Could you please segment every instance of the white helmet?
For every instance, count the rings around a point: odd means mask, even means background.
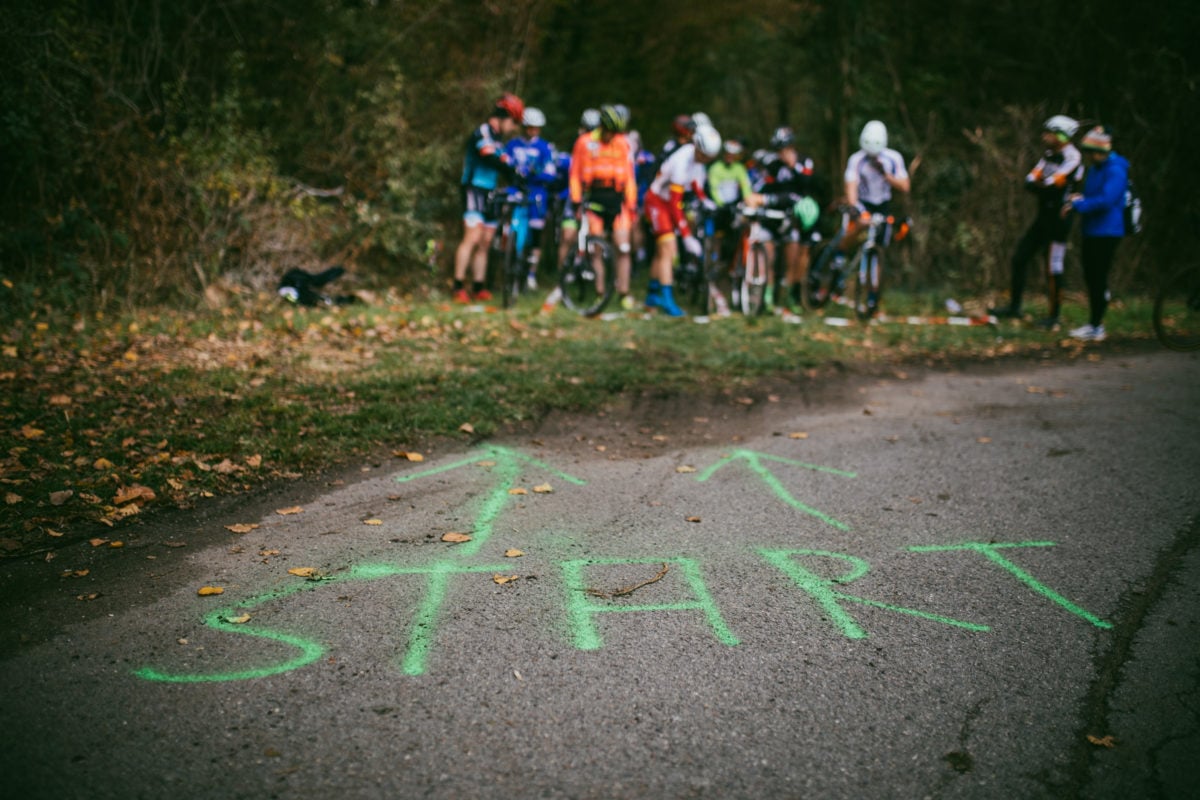
[[[702,127],[714,127],[712,122],[708,115],[701,111],[693,113],[692,119],[697,128]]]
[[[1043,125],[1044,130],[1061,136],[1068,140],[1075,135],[1078,129],[1079,125],[1078,121],[1070,117],[1063,115],[1055,115],[1045,121]]]
[[[860,136],[860,147],[870,155],[875,156],[882,152],[888,146],[888,136],[886,126],[880,120],[870,120],[864,127]]]
[[[524,112],[522,122],[523,126],[541,128],[545,126],[546,122],[545,114],[539,109],[534,107],[527,107]]]
[[[704,155],[711,158],[715,157],[720,153],[722,142],[721,136],[717,130],[711,126],[698,126],[693,135],[693,142],[697,150]]]

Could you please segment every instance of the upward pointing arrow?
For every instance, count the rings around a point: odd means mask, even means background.
[[[848,525],[796,499],[763,462],[770,461],[850,478],[856,478],[856,473],[793,460],[769,454],[746,450],[738,450],[723,458],[697,475],[697,480],[703,482],[725,466],[735,461],[744,461],[751,471],[759,477],[773,492],[778,498],[790,506],[815,517],[840,530],[849,531]]]
[[[460,556],[469,556],[478,552],[490,537],[495,521],[512,497],[510,491],[516,484],[524,466],[532,466],[550,473],[574,485],[586,485],[585,481],[554,468],[538,459],[498,445],[488,445],[483,448],[486,455],[495,461],[494,473],[497,479],[484,501],[472,529],[472,539],[456,551]],[[480,461],[479,455],[452,463],[396,478],[397,483],[403,483],[468,466],[478,465]]]

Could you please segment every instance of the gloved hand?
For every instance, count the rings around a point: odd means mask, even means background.
[[[683,238],[683,243],[685,251],[696,258],[702,257],[703,251],[702,243],[693,235],[688,235]]]
[[[713,200],[709,198],[706,198],[700,201],[702,208],[709,212],[716,212],[718,208],[717,203]]]

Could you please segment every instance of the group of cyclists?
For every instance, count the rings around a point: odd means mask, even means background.
[[[643,305],[673,318],[685,315],[674,293],[674,270],[682,257],[700,258],[702,247],[690,209],[700,209],[715,233],[730,234],[745,209],[774,209],[753,227],[771,273],[767,286],[766,306],[775,305],[771,289],[777,285],[784,294],[779,313],[792,314],[800,307],[821,208],[819,185],[812,158],[801,152],[790,127],[776,128],[768,149],[747,153],[741,140],[722,137],[710,119],[702,112],[674,117],[672,138],[654,153],[630,125],[630,110],[619,103],[584,110],[573,146],[562,151],[542,138],[546,115],[511,93],[498,97],[485,122],[473,131],[467,142],[462,178],[463,236],[454,256],[453,300],[458,303],[487,302],[492,296],[487,283],[488,255],[504,196],[520,198],[512,210],[517,251],[527,266],[527,286],[537,288],[544,246],[557,239],[556,263],[563,264],[573,251],[581,221],[592,235],[603,234],[612,242],[615,292],[622,309],[639,307],[630,290],[634,259],[649,265],[649,282]],[[846,207],[863,214],[889,214],[893,194],[909,192],[910,180],[903,157],[888,146],[885,124],[872,120],[861,130],[860,149],[851,156],[843,173]],[[724,235],[718,257],[731,264],[736,237]]]

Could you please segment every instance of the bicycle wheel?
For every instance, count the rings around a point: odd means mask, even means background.
[[[1153,314],[1153,327],[1160,342],[1169,349],[1180,351],[1190,351],[1200,349],[1200,267],[1192,265],[1179,271],[1162,285],[1155,299]]]
[[[859,267],[855,293],[855,308],[858,319],[866,321],[874,317],[877,312],[881,294],[882,256],[876,248],[868,248],[863,250],[858,260]]]
[[[522,288],[522,271],[523,259],[519,257],[516,251],[516,239],[515,232],[510,232],[507,236],[504,251],[503,283],[501,287],[501,295],[502,307],[506,309],[513,307],[516,303]]]
[[[589,239],[587,249],[581,253],[577,251],[571,254],[566,265],[561,269],[559,283],[564,306],[583,316],[593,316],[599,314],[608,303],[612,296],[615,270],[611,248],[605,240]],[[596,252],[600,254],[603,267],[603,275],[597,275],[591,254]]]
[[[762,243],[757,242],[752,245],[740,295],[743,314],[750,317],[762,314],[766,306],[765,297],[768,284],[767,255],[766,250]]]

